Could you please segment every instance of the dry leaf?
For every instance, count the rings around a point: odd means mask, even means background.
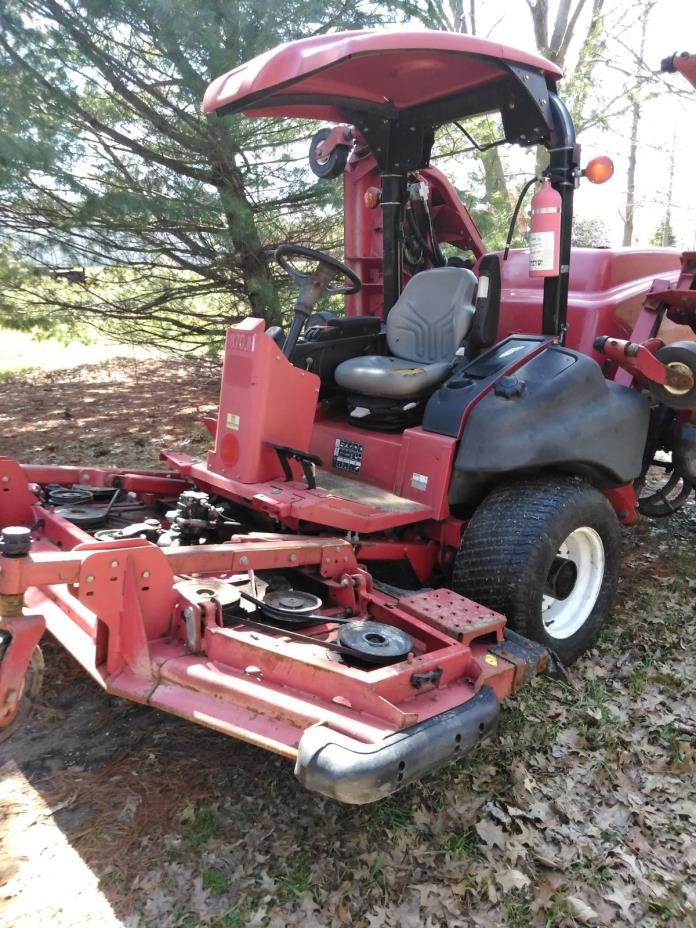
[[[506,842],[506,835],[502,828],[489,821],[483,820],[475,824],[475,830],[483,842],[489,847],[497,847],[504,850]]]
[[[608,901],[613,903],[619,907],[623,916],[629,919],[631,907],[636,900],[626,890],[626,888],[617,884],[609,893],[605,893],[604,898]]]
[[[496,874],[496,879],[501,888],[506,892],[523,889],[530,885],[531,881],[529,877],[518,869],[508,869]]]
[[[595,910],[581,899],[575,896],[570,895],[565,898],[572,913],[582,924],[589,925],[597,924],[598,919],[598,915]]]

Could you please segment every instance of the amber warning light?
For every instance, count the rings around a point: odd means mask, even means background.
[[[614,171],[614,165],[612,161],[609,157],[603,155],[592,158],[585,167],[582,173],[588,180],[594,184],[602,184],[609,180],[613,175]]]
[[[379,206],[381,199],[381,191],[375,187],[369,187],[364,194],[364,204],[367,209],[374,209]]]

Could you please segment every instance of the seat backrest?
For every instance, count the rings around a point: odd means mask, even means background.
[[[472,299],[478,281],[473,272],[464,268],[445,267],[419,272],[408,283],[387,316],[386,331],[388,348],[393,356],[420,364],[429,364],[451,360],[462,343],[471,326],[475,310]]]

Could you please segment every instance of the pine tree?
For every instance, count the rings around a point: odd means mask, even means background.
[[[668,247],[672,248],[676,246],[676,237],[672,228],[670,216],[668,213],[663,220],[658,225],[650,240],[651,245],[659,247]]]
[[[376,16],[342,0],[277,0],[273,4],[247,0],[7,0],[0,7],[0,240],[36,267],[77,264],[86,267],[86,287],[47,286],[50,275],[5,294],[14,293],[14,311],[65,311],[129,328],[134,339],[149,342],[172,338],[202,345],[250,311],[272,322],[281,317],[277,286],[282,282],[269,256],[272,247],[287,238],[326,247],[341,236],[327,206],[335,205],[337,186],[308,183],[305,170],[307,143],[314,127],[298,121],[203,117],[200,104],[207,85],[215,77],[279,43],[328,30],[367,27],[377,24]]]

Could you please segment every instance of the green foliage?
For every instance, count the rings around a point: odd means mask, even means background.
[[[0,325],[14,313],[14,303],[12,297],[13,292],[24,287],[31,276],[31,267],[25,262],[17,258],[8,245],[0,244]]]
[[[281,42],[330,29],[366,28],[380,21],[368,4],[346,4],[339,0],[279,0],[275,3],[167,0],[7,0],[0,9],[0,229],[22,267],[84,266],[89,278],[123,274],[124,288],[49,288],[40,276],[21,279],[2,262],[0,276],[5,292],[0,323],[23,327],[87,317],[105,329],[122,323],[127,336],[150,344],[175,339],[205,345],[249,310],[271,321],[279,321],[281,278],[269,255],[282,240],[306,241],[322,248],[335,244],[338,185],[308,183],[305,150],[314,127],[300,121],[204,118],[200,104],[210,80]],[[147,323],[139,333],[138,313]]]
[[[227,893],[230,886],[230,879],[228,875],[220,870],[214,869],[207,869],[202,872],[202,886],[204,890],[208,890],[213,895],[219,896]]]
[[[3,0],[0,15],[0,325],[70,339],[84,332],[86,323],[121,340],[192,350],[216,350],[225,328],[251,312],[271,322],[282,322],[292,303],[292,290],[270,256],[278,242],[295,241],[332,251],[341,241],[341,182],[317,183],[307,169],[306,151],[315,126],[304,121],[203,117],[200,102],[210,80],[280,43],[331,30],[365,28],[417,19],[430,28],[477,33],[476,5],[426,0],[391,0],[377,5],[367,0],[276,0],[272,4],[249,0],[200,0]],[[511,155],[502,147],[468,154],[466,138],[453,127],[440,131],[434,155],[454,180],[489,249],[502,247],[519,188],[534,170],[533,153]],[[601,120],[602,107],[592,82],[595,65],[604,52],[608,34],[601,0],[593,0],[591,19],[580,39],[576,66],[561,86],[579,127]],[[485,146],[499,137],[499,127],[487,116],[466,123],[478,142]],[[55,267],[85,267],[86,283],[70,285],[51,276]],[[529,6],[537,39],[550,28],[536,29],[546,5]],[[543,41],[539,49],[562,63],[568,45],[547,49]],[[578,23],[568,24],[568,40]]]
[[[204,846],[207,842],[220,837],[221,833],[221,828],[218,820],[213,810],[205,807],[200,807],[195,810],[192,820],[188,824],[184,837],[191,847],[198,849]]]
[[[608,229],[604,221],[599,217],[594,217],[584,218],[574,217],[573,223],[571,243],[573,247],[608,247],[610,243],[610,237]]]
[[[676,247],[676,236],[672,228],[670,215],[668,213],[659,224],[650,239],[650,244],[654,246],[663,247]]]
[[[492,250],[502,248],[505,243],[511,216],[520,189],[534,170],[534,163],[529,161],[528,172],[519,170],[520,157],[518,152],[516,165],[507,146],[494,147],[482,152],[475,150],[468,139],[455,126],[446,126],[437,133],[433,154],[435,162],[451,177],[455,179],[458,195],[472,216],[487,247]],[[465,120],[464,126],[480,147],[484,148],[502,137],[502,128],[498,121],[489,115]],[[513,243],[520,244],[521,240],[518,236]],[[530,156],[522,154],[522,161]]]
[[[81,318],[64,310],[56,310],[57,303],[62,302],[67,283],[56,279],[52,273],[32,265],[29,261],[20,258],[6,245],[0,245],[0,328],[29,333],[41,339],[50,339],[66,344],[72,341],[88,342],[90,338]]]

